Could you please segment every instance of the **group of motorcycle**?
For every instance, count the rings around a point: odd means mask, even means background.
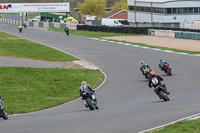
[[[166,91],[167,89],[165,84],[161,84],[161,82],[156,78],[158,77],[154,76],[152,78],[152,73],[154,73],[151,69],[147,64],[144,64],[143,69],[142,67],[140,68],[142,73],[145,77],[146,80],[147,78],[150,82],[151,79],[151,83],[155,85],[151,85],[154,87],[154,91],[158,96],[159,98],[165,100],[163,101],[168,101],[170,100],[168,94],[169,96],[169,92]],[[159,66],[162,72],[163,70],[167,75],[171,76],[172,75],[171,71],[171,67],[170,64],[169,64],[165,61],[161,59],[159,63]],[[141,61],[141,64],[145,62]]]

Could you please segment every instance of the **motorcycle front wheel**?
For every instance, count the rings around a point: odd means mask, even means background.
[[[86,98],[85,100],[87,104],[90,109],[90,110],[94,110],[94,107],[91,102],[90,98]]]
[[[3,119],[7,120],[8,118],[7,112],[3,109],[2,112],[3,117],[2,115]]]
[[[169,99],[168,95],[167,95],[162,91],[159,92],[159,93],[162,98],[164,101],[168,101]]]

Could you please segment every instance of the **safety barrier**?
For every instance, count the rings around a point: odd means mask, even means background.
[[[180,32],[175,32],[175,38],[188,39],[196,40],[200,40],[200,33],[196,32],[188,32],[178,31]]]
[[[148,34],[149,35],[156,36],[169,37],[174,37],[174,31],[172,30],[159,30],[149,29]]]
[[[150,28],[146,27],[115,27],[103,26],[99,26],[83,25],[77,25],[77,30],[80,30],[93,31],[109,32],[117,33],[132,34],[146,34],[148,33],[148,29]]]
[[[21,25],[24,23],[26,23],[27,27],[33,27],[37,28],[41,27],[48,28],[56,28],[63,29],[67,26],[69,29],[78,30],[94,31],[109,32],[119,33],[132,34],[144,34],[160,36],[172,37],[176,38],[189,39],[200,40],[200,30],[189,29],[171,28],[160,28],[162,27],[152,29],[149,27],[117,27],[99,26],[80,25],[72,24],[66,24],[50,22],[38,22],[22,21],[9,19],[1,18],[0,21],[4,23],[16,25]]]
[[[148,35],[153,36],[159,36],[170,37],[184,39],[200,40],[200,32],[196,32],[184,31],[177,31],[167,30],[163,30],[149,29],[148,31]]]
[[[75,24],[67,24],[52,22],[39,22],[23,21],[9,19],[1,18],[0,21],[4,23],[15,25],[23,25],[24,23],[28,26],[26,27],[42,28],[55,28],[64,29],[66,26],[70,29],[77,30],[77,25]]]

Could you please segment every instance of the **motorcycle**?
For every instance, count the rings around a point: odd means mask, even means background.
[[[21,33],[22,32],[22,28],[19,28],[19,32]]]
[[[163,70],[167,75],[171,76],[172,75],[171,70],[171,68],[169,64],[165,63],[162,69],[160,70]]]
[[[6,120],[8,119],[8,116],[6,110],[5,110],[3,101],[0,95],[0,117]]]
[[[83,93],[82,91],[83,99],[84,103],[87,109],[89,107],[90,110],[99,109],[98,105],[97,107],[97,101],[96,96],[93,92],[93,94],[89,92],[84,91]]]
[[[154,88],[155,93],[159,96],[159,98],[164,100],[165,101],[169,101],[170,100],[168,95],[164,90],[166,89],[162,88],[167,86],[159,85]]]
[[[27,27],[25,23],[23,24],[24,28],[28,28]]]
[[[66,35],[70,36],[69,35],[69,28],[65,27],[64,32],[65,30]]]
[[[150,79],[151,77],[150,72],[153,71],[149,68],[145,68],[143,71],[143,75],[145,76],[145,79]]]

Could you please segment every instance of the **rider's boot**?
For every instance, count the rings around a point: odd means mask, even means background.
[[[169,92],[168,92],[165,84],[162,85],[163,87],[164,92],[168,95],[171,93]]]
[[[83,100],[85,107],[88,108],[88,106],[85,100]]]

